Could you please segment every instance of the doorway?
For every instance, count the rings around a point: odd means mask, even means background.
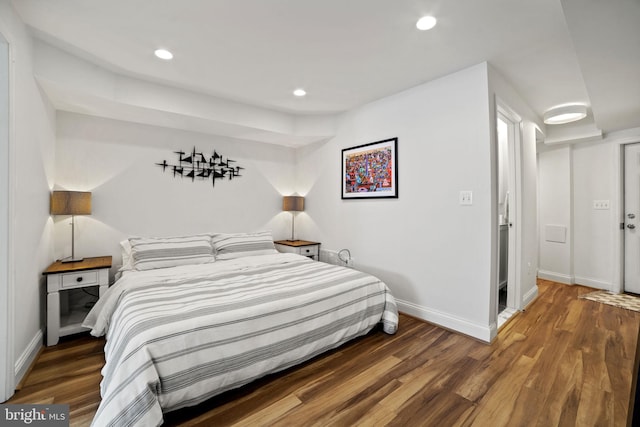
[[[519,155],[518,144],[520,139],[519,134],[519,119],[504,108],[499,106],[497,114],[497,143],[496,151],[497,159],[497,214],[498,234],[497,239],[498,245],[497,304],[498,310],[497,323],[498,329],[509,320],[516,312],[517,308],[516,301],[517,286],[516,277],[516,260],[519,249],[517,235],[518,225],[517,196],[519,165],[517,161]]]
[[[640,294],[640,143],[625,145],[624,150],[624,267],[624,291],[637,294]]]

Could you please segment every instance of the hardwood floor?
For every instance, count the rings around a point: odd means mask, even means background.
[[[401,314],[400,331],[393,337],[377,331],[298,367],[264,378],[240,389],[226,393],[198,406],[167,414],[166,425],[197,426],[227,425],[324,426],[619,426],[630,425],[630,407],[635,384],[640,313],[576,298],[592,289],[580,286],[568,286],[540,280],[540,297],[523,313],[518,314],[501,330],[493,345],[487,345]],[[69,403],[71,410],[71,425],[88,425],[99,403],[100,370],[103,363],[102,340],[81,336],[44,350],[22,387],[8,403]]]

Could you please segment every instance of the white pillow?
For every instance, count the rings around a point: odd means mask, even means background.
[[[262,232],[250,233],[220,234],[213,234],[212,241],[215,252],[216,259],[225,260],[243,257],[278,253],[274,245],[272,236],[270,231],[260,231]]]
[[[208,235],[193,235],[191,236],[186,236],[159,238],[147,238],[135,237],[129,239],[134,270],[147,270],[185,265],[209,263],[215,261],[211,244],[211,237]]]
[[[119,270],[120,272],[133,270],[133,260],[131,252],[131,245],[128,239],[120,242],[122,261],[122,266]]]

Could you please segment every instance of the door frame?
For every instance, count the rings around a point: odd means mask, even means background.
[[[13,88],[12,84],[14,73],[13,65],[14,61],[11,39],[0,31],[0,43],[6,47],[6,57],[0,63],[6,73],[0,74],[0,85],[5,86],[7,90],[6,111],[0,122],[6,122],[6,133],[0,134],[0,206],[4,207],[0,211],[0,342],[5,343],[0,348],[0,402],[4,402],[13,395],[15,387],[14,344],[14,312],[13,295],[14,281],[12,263],[13,246],[12,223],[13,189],[12,185],[13,153],[12,142],[14,138]]]
[[[498,139],[497,130],[498,118],[505,120],[512,135],[508,142],[509,157],[511,162],[509,182],[510,192],[510,222],[514,225],[509,230],[508,274],[507,297],[507,306],[520,311],[524,310],[521,287],[522,233],[522,146],[524,126],[522,117],[518,114],[496,95],[495,103],[496,107],[494,123],[496,147]],[[499,271],[499,227],[496,225],[494,236],[497,240],[495,257],[496,271]],[[499,291],[497,279],[494,284],[496,297]],[[496,178],[494,192],[498,195],[498,183]],[[496,161],[494,174],[498,176],[498,162]],[[495,312],[497,318],[498,306],[496,302]],[[497,224],[497,213],[493,220]],[[497,206],[497,197],[495,205]]]

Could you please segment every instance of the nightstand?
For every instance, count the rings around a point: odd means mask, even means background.
[[[64,263],[59,260],[49,266],[43,273],[47,279],[47,347],[57,344],[60,336],[65,336],[88,330],[81,326],[82,322],[89,310],[85,305],[74,305],[70,294],[75,290],[86,288],[93,288],[98,291],[98,296],[102,297],[109,285],[109,270],[112,264],[112,256],[85,258],[81,261]]]
[[[317,242],[306,241],[302,240],[283,240],[279,241],[274,242],[276,249],[280,252],[290,253],[294,253],[305,256],[309,257],[315,260],[319,260],[319,248],[321,244]]]

